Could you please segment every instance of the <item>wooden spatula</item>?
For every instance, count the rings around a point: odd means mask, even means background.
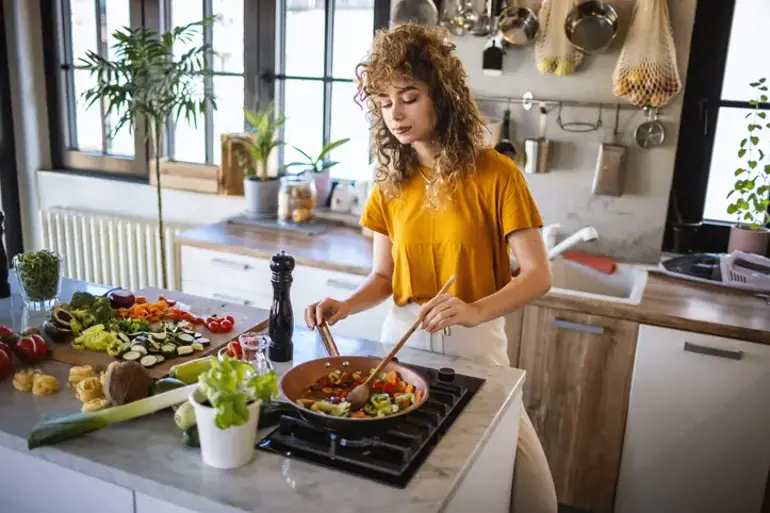
[[[371,396],[371,381],[376,376],[389,364],[420,324],[421,320],[418,318],[402,338],[398,341],[387,355],[383,359],[378,366],[374,369],[365,382],[357,386],[347,395],[346,399],[351,405],[351,411],[359,410],[367,404]],[[444,294],[455,281],[455,276],[451,276],[436,296]]]

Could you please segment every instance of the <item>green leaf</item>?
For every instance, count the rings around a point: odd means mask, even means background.
[[[749,139],[745,138],[741,141],[740,145],[742,149],[746,144],[749,141],[747,140]]]
[[[731,189],[726,196],[726,199],[729,199],[736,191],[737,193],[736,189]]]
[[[745,172],[745,169],[741,168],[737,168],[735,172],[735,176],[738,176]]]
[[[758,80],[759,83],[765,83],[767,79],[765,78],[767,77],[763,77]]]
[[[766,165],[764,169],[765,173],[770,175],[770,165]]]
[[[753,82],[749,84],[751,88],[752,87],[758,87],[760,84],[760,82]]]
[[[746,212],[744,216],[744,219],[747,220],[751,220],[752,218],[752,214],[750,212]]]
[[[738,152],[738,157],[741,158],[746,154],[747,150],[745,149],[740,149]]]
[[[748,129],[750,132],[755,130],[756,126],[757,125],[751,124],[749,124],[748,127]]]
[[[758,149],[759,157],[758,161],[759,160],[760,161],[764,159],[765,155],[762,149]]]
[[[749,168],[754,169],[756,168],[757,164],[757,162],[752,160],[748,162],[748,164]]]
[[[727,213],[731,215],[736,213],[738,209],[736,204],[730,204],[727,208]]]
[[[751,136],[751,138],[750,138],[753,145],[758,145],[759,141],[759,137],[755,136]]]

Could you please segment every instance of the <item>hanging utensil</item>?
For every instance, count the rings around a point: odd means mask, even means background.
[[[557,118],[557,124],[563,131],[582,133],[595,131],[599,129],[603,126],[602,117],[602,104],[599,104],[599,110],[598,119],[595,123],[591,123],[583,121],[576,121],[564,122],[562,118],[562,103],[559,102]]]
[[[567,15],[564,25],[566,36],[571,45],[583,53],[590,54],[601,52],[608,48],[618,32],[618,17],[614,8],[610,5],[599,0],[577,0],[575,5]]]
[[[595,195],[618,196],[622,195],[622,176],[623,164],[626,148],[617,142],[619,121],[620,105],[616,105],[615,122],[611,143],[603,143],[600,145],[592,187],[592,191]]]
[[[432,0],[401,0],[396,6],[394,12],[393,17],[390,23],[391,27],[411,22],[427,25],[435,25],[438,21],[438,10]]]
[[[503,10],[498,17],[498,32],[503,38],[508,43],[515,46],[522,46],[527,45],[533,42],[539,29],[539,21],[537,16],[531,9],[518,5],[518,0],[514,0],[514,5]]]
[[[474,36],[481,37],[489,36],[494,31],[494,21],[492,13],[493,0],[486,0],[485,6],[485,10],[479,17],[471,32]]]
[[[661,145],[665,140],[666,135],[665,128],[662,123],[658,119],[658,110],[645,107],[647,113],[648,119],[637,127],[635,134],[636,141],[639,146],[646,149]]]
[[[524,171],[528,174],[544,173],[548,172],[548,160],[550,145],[550,141],[545,138],[545,134],[547,121],[547,110],[545,104],[540,103],[540,136],[536,139],[529,138],[525,140],[526,162],[524,166]]]
[[[518,150],[509,138],[510,128],[510,111],[507,107],[503,115],[502,138],[499,143],[495,146],[495,150],[500,153],[507,156],[515,161],[518,154]]]

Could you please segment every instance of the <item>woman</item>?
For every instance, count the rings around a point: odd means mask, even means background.
[[[361,224],[374,232],[374,258],[372,274],[355,293],[343,300],[327,298],[306,308],[305,320],[310,329],[325,320],[331,326],[350,315],[372,308],[392,295],[395,304],[384,323],[380,340],[393,345],[418,318],[421,326],[406,345],[499,365],[509,365],[503,315],[521,308],[549,290],[551,275],[541,234],[542,220],[520,171],[512,161],[482,144],[484,125],[466,83],[466,75],[445,30],[436,27],[408,24],[377,33],[369,58],[357,66],[359,97],[367,101],[377,160],[377,182],[362,214]],[[524,411],[520,429],[512,501],[514,511],[532,513],[556,513],[557,507],[552,477],[532,424]],[[509,246],[522,270],[514,281],[511,277]],[[452,274],[457,278],[447,294],[433,298]]]

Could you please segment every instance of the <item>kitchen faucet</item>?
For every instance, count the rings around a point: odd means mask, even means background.
[[[593,226],[587,226],[574,233],[559,243],[549,249],[548,257],[550,261],[562,254],[574,246],[582,242],[589,242],[598,238],[598,232]]]

